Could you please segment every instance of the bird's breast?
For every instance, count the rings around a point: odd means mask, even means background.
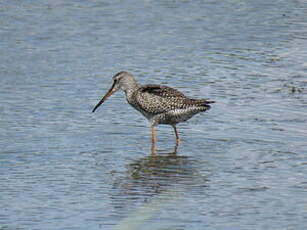
[[[126,99],[129,104],[136,110],[138,111],[145,117],[149,120],[151,120],[153,116],[153,114],[149,112],[145,109],[143,108],[141,103],[139,102],[135,93],[130,93],[132,94],[127,93],[126,95]]]

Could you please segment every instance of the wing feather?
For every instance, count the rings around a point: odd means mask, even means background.
[[[144,110],[145,112],[155,114],[164,113],[180,109],[190,109],[194,108],[199,111],[207,109],[211,107],[207,104],[211,102],[204,99],[191,99],[187,97],[179,91],[173,88],[167,86],[155,85],[145,85],[138,90],[136,95],[138,106]]]

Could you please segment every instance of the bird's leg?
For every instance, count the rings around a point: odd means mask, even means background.
[[[176,125],[172,125],[174,129],[176,137],[176,145],[180,144],[181,140],[180,141],[179,135],[177,130]]]
[[[157,139],[156,138],[156,131],[154,126],[151,126],[151,138],[152,144],[155,144]]]
[[[156,136],[156,131],[154,126],[151,126],[151,144],[152,142],[151,148],[151,152],[154,156],[156,152],[156,139],[157,141]]]

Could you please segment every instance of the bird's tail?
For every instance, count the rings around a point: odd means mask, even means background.
[[[204,100],[206,101],[206,105],[207,104],[215,103],[215,101],[209,100]]]
[[[204,109],[204,111],[209,110],[211,107],[209,104],[215,103],[215,101],[203,99],[199,101],[201,101],[201,104],[200,104]]]
[[[203,99],[192,99],[192,103],[200,108],[204,111],[205,111],[211,108],[211,106],[209,104],[215,103],[215,101]]]

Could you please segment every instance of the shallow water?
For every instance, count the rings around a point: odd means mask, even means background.
[[[0,6],[0,197],[0,229],[148,229],[152,230],[255,229],[306,229],[307,223],[307,43],[307,2],[303,0],[243,1],[232,0],[220,1],[57,1],[1,1]],[[187,95],[198,98],[209,98],[216,101],[209,112],[196,116],[188,122],[177,126],[183,141],[174,155],[174,137],[172,127],[158,126],[158,156],[150,156],[150,141],[148,122],[126,103],[122,93],[113,96],[92,115],[92,108],[111,85],[111,76],[121,70],[131,71],[141,83],[165,84],[178,88]]]

